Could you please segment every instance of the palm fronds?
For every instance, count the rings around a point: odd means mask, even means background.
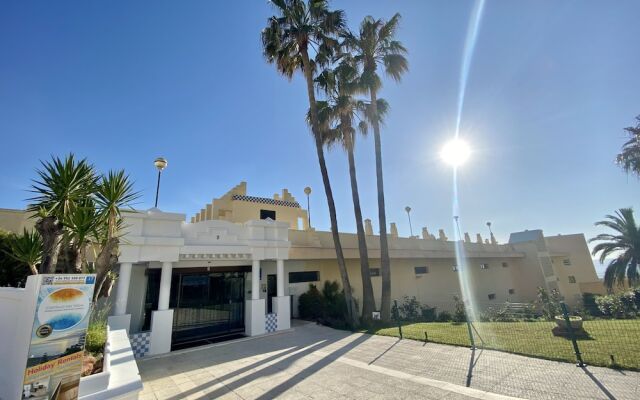
[[[614,215],[607,215],[605,220],[596,222],[595,226],[604,226],[614,231],[614,234],[607,233],[598,235],[590,240],[590,242],[599,242],[593,249],[592,254],[595,256],[599,254],[599,258],[601,263],[612,256],[616,257],[607,265],[604,279],[606,287],[611,288],[616,285],[621,286],[625,285],[625,276],[628,281],[629,285],[633,286],[640,283],[640,272],[638,269],[640,262],[640,231],[637,225],[631,208],[622,208],[616,211]]]

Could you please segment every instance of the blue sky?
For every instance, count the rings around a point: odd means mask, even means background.
[[[162,154],[170,161],[162,182],[160,208],[190,215],[244,179],[251,195],[270,196],[286,187],[302,202],[304,186],[312,186],[312,223],[319,229],[329,229],[325,200],[313,145],[303,117],[308,105],[301,77],[288,82],[262,59],[259,34],[272,10],[267,2],[161,1],[58,1],[0,2],[0,129],[3,166],[0,170],[0,208],[23,208],[38,160],[71,152],[88,158],[101,170],[125,168],[144,195],[138,208],[152,207],[155,185],[154,158]],[[506,241],[511,231],[540,228],[547,234],[584,232],[589,238],[597,233],[592,223],[619,207],[635,206],[640,192],[640,181],[624,174],[612,161],[624,140],[624,130],[640,112],[640,54],[638,48],[640,3],[636,1],[488,1],[486,5],[468,80],[461,132],[475,150],[460,174],[461,222],[465,231],[486,233],[485,221],[491,220],[499,240]],[[389,18],[396,10],[404,16],[398,36],[409,50],[410,71],[399,85],[387,80],[381,94],[392,107],[382,134],[388,220],[397,222],[401,235],[409,235],[404,206],[411,205],[414,232],[427,225],[432,232],[443,226],[451,234],[451,171],[437,158],[441,146],[453,135],[464,39],[473,2],[413,1],[333,1],[333,7],[345,9],[352,28],[366,15]],[[327,155],[342,230],[355,231],[345,154],[338,148]],[[377,223],[373,142],[360,139],[357,150],[358,175],[364,216]]]

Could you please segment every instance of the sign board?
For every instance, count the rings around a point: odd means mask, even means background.
[[[29,350],[23,382],[22,399],[41,400],[75,400],[78,396],[78,390],[81,374],[86,333],[90,317],[92,300],[95,282],[95,274],[56,274],[54,275],[39,275],[40,281]]]

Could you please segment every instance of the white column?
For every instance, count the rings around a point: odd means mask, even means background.
[[[120,263],[120,267],[118,280],[117,287],[117,296],[115,304],[115,308],[114,312],[116,316],[125,315],[131,276],[132,263]]]
[[[284,260],[280,259],[277,259],[276,263],[277,269],[277,296],[280,297],[284,296]]]
[[[260,280],[260,260],[253,260],[252,267],[252,295],[251,300],[259,300]]]
[[[161,277],[159,294],[158,307],[160,311],[169,309],[169,304],[171,284],[172,270],[172,262],[163,262],[162,265]]]

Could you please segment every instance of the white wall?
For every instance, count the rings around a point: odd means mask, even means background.
[[[38,287],[38,276],[29,276],[25,289],[17,288],[0,288],[0,400],[12,400],[20,397],[23,376],[25,370],[34,318]]]

